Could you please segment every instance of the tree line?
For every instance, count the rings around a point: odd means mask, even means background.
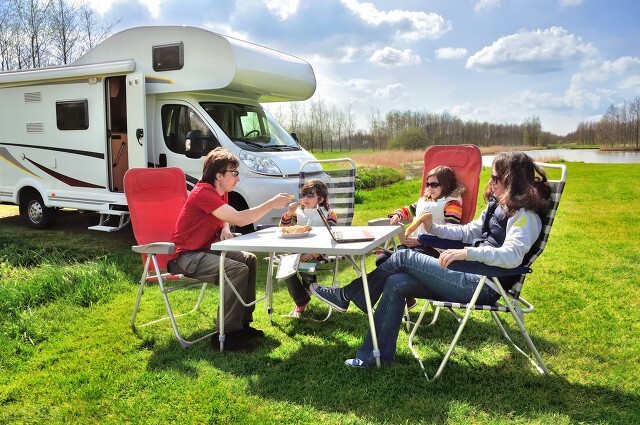
[[[567,141],[579,144],[590,145],[597,145],[609,149],[630,149],[640,150],[640,96],[637,96],[631,100],[627,100],[618,106],[611,104],[604,116],[599,121],[587,122],[582,122],[578,124],[576,131],[571,133],[566,136]]]
[[[73,0],[0,0],[0,70],[4,71],[26,69],[68,64],[109,36],[113,28],[119,21],[109,23],[98,18],[96,11],[85,2]]]
[[[481,146],[501,145],[506,146],[530,146],[547,145],[561,142],[561,137],[542,130],[539,116],[530,116],[520,124],[501,124],[473,121],[465,121],[447,112],[439,113],[404,110],[393,110],[383,115],[376,109],[372,109],[367,117],[369,128],[365,130],[355,128],[355,119],[350,105],[340,108],[334,105],[328,106],[322,99],[303,102],[292,102],[287,105],[275,104],[266,105],[270,112],[286,127],[297,135],[302,146],[311,151],[323,151],[362,149],[382,150],[391,148],[404,149],[423,149],[431,145],[474,144]]]

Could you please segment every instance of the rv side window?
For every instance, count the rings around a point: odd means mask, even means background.
[[[180,154],[185,154],[185,144],[187,133],[193,130],[199,130],[202,134],[203,139],[206,140],[206,146],[204,154],[220,145],[217,139],[206,124],[197,114],[194,110],[184,105],[172,104],[162,105],[161,113],[163,134],[166,146],[173,152]]]
[[[67,101],[60,101],[56,102],[56,114],[57,128],[60,130],[88,130],[89,124],[88,103],[86,99],[81,100]]]
[[[184,62],[184,51],[183,42],[161,45],[156,45],[152,47],[153,65],[154,71],[159,71],[178,70],[183,68]]]

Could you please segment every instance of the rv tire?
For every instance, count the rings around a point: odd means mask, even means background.
[[[25,223],[30,227],[36,229],[44,229],[48,228],[52,225],[54,216],[54,208],[46,207],[39,192],[32,189],[30,189],[21,194],[19,207],[20,215]]]

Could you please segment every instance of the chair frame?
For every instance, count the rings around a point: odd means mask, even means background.
[[[429,381],[440,377],[460,337],[471,314],[475,310],[489,311],[503,336],[515,349],[519,353],[525,356],[540,374],[549,375],[549,370],[524,326],[524,314],[534,312],[534,306],[521,296],[522,287],[527,274],[532,272],[531,265],[543,251],[547,241],[567,178],[567,166],[562,164],[535,163],[541,167],[559,169],[561,173],[560,180],[548,180],[552,186],[552,205],[548,213],[543,219],[543,227],[540,237],[527,255],[523,266],[512,269],[503,269],[470,262],[454,262],[449,268],[483,275],[469,303],[455,303],[443,301],[427,300],[420,313],[410,333],[408,345],[414,356],[418,361],[425,377]],[[428,306],[432,306],[434,311],[430,326],[435,324],[438,318],[440,309],[444,308],[455,318],[459,325],[453,338],[434,375],[430,378],[426,371],[420,355],[412,345],[418,328],[422,321]],[[509,313],[514,320],[535,360],[514,342],[499,318],[498,313]],[[493,305],[481,305],[475,304],[485,283],[493,287],[500,295],[499,302]],[[505,291],[498,277],[521,275],[519,279],[510,291]],[[465,309],[464,315],[460,317],[453,309]]]

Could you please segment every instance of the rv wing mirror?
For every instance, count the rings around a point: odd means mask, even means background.
[[[298,143],[299,143],[298,137],[296,133],[295,132],[291,132],[293,133],[290,133],[291,137]]]
[[[192,130],[187,133],[185,143],[185,155],[190,158],[195,159],[201,158],[205,153],[211,150],[210,146],[214,146],[216,141],[214,137],[210,135],[203,135],[201,130]]]

